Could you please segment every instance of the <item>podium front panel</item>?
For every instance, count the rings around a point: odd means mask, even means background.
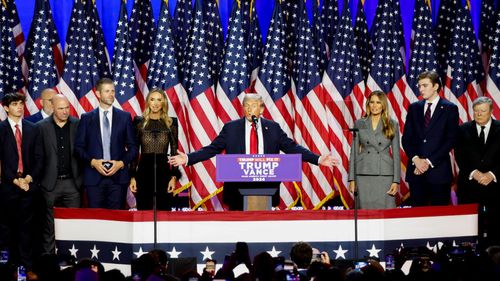
[[[301,181],[302,177],[301,165],[302,159],[302,155],[298,154],[220,154],[216,156],[216,180],[219,182],[282,182]]]

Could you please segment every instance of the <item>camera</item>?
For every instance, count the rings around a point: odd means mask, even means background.
[[[368,262],[365,260],[359,260],[354,262],[356,272],[357,271],[361,271],[362,268],[368,265]]]
[[[17,281],[25,281],[27,280],[26,271],[26,270],[24,266],[19,266],[17,269]]]
[[[388,270],[394,270],[395,268],[394,255],[390,254],[387,254],[385,257],[385,269]]]
[[[1,250],[0,253],[0,264],[6,264],[8,262],[9,258],[9,252],[6,250]]]

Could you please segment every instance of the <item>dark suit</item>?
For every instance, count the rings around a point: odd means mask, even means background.
[[[232,121],[225,124],[220,133],[211,144],[195,152],[188,154],[188,165],[192,165],[198,162],[206,160],[224,151],[228,154],[242,154],[246,153],[245,138],[245,126],[246,118]],[[264,150],[264,154],[274,154],[282,151],[286,153],[298,154],[302,154],[302,160],[314,164],[318,165],[319,156],[299,145],[289,138],[286,134],[276,122],[260,118]],[[253,183],[226,183],[224,187],[223,197],[224,203],[228,205],[231,210],[241,210],[243,206],[241,196],[239,195],[238,188],[250,187],[255,188],[257,184]],[[265,183],[266,187],[279,187],[279,183]],[[272,204],[277,205],[276,199],[274,199]]]
[[[71,171],[68,175],[58,175],[58,168],[59,159],[58,150],[58,142],[56,138],[55,125],[54,118],[51,116],[37,123],[41,133],[41,139],[44,151],[44,166],[43,175],[41,179],[41,188],[46,204],[46,213],[44,217],[43,244],[44,252],[49,253],[54,253],[55,245],[53,207],[67,207],[76,208],[80,207],[80,196],[79,191],[82,183],[82,179],[79,161],[73,153],[74,143],[75,138],[79,121],[77,118],[70,116],[66,125],[69,126],[70,159]]]
[[[39,141],[39,130],[35,125],[28,121],[22,119],[22,143],[23,173],[22,177],[29,175],[33,178],[33,182],[29,184],[29,191],[24,191],[12,182],[17,178],[18,164],[18,157],[16,141],[13,131],[7,119],[0,123],[0,148],[1,178],[2,184],[0,188],[0,247],[8,245],[11,251],[11,258],[14,263],[22,263],[31,268],[33,243],[33,237],[32,233],[33,227],[34,204],[39,194],[39,190],[38,185],[43,163],[43,158],[41,144]]]
[[[459,127],[457,142],[455,153],[456,160],[459,167],[458,188],[457,192],[460,204],[474,203],[478,203],[480,207],[479,214],[481,219],[479,226],[481,235],[484,227],[488,227],[489,245],[498,245],[500,242],[500,231],[498,222],[500,215],[500,209],[498,206],[498,199],[500,196],[500,121],[492,120],[491,126],[485,144],[481,143],[475,121],[465,123]],[[480,184],[474,179],[469,179],[472,172],[477,169],[480,172],[485,173],[490,171],[495,175],[497,182],[491,182],[487,187]],[[482,207],[486,207],[486,213],[484,213]],[[488,223],[488,225],[483,224]]]
[[[103,159],[103,148],[101,134],[99,112],[99,108],[82,115],[78,128],[75,140],[75,153],[83,162],[83,184],[87,190],[89,207],[101,208],[102,207],[117,209],[123,208],[126,194],[126,190],[130,180],[128,166],[138,153],[136,138],[130,114],[113,107],[111,126],[111,139],[110,156],[111,160],[124,161],[125,167],[116,172],[113,176],[105,177],[98,173],[90,164],[92,159]],[[102,191],[106,194],[95,194]]]
[[[24,119],[27,120],[33,123],[37,123],[37,122],[42,120],[44,119],[42,114],[42,110],[39,111],[35,114],[29,116]]]
[[[406,180],[410,185],[410,198],[412,206],[435,205],[445,205],[449,203],[452,174],[451,163],[449,153],[452,149],[455,143],[458,126],[458,107],[445,99],[440,98],[430,121],[429,127],[425,128],[424,121],[424,108],[427,101],[423,100],[413,103],[409,106],[402,139],[402,144],[408,158],[406,176]],[[433,166],[422,175],[414,175],[415,167],[412,162],[412,158],[416,156],[425,159],[429,159]]]

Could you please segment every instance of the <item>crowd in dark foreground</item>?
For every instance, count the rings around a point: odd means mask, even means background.
[[[361,261],[345,260],[330,260],[327,252],[321,252],[304,242],[295,243],[290,252],[290,260],[286,260],[282,257],[273,258],[266,252],[259,253],[251,261],[247,243],[238,242],[234,251],[228,255],[219,270],[215,270],[217,261],[207,259],[201,276],[194,268],[179,269],[173,273],[169,268],[169,260],[165,251],[157,249],[147,253],[132,262],[132,275],[127,277],[123,273],[116,269],[106,271],[100,262],[90,259],[84,259],[77,261],[54,255],[44,255],[34,263],[33,271],[27,272],[25,279],[18,279],[18,269],[8,264],[0,264],[0,280],[10,281],[23,280],[58,281],[123,281],[127,280],[140,281],[172,280],[191,281],[227,280],[260,281],[295,281],[312,280],[316,281],[357,280],[418,281],[422,280],[453,281],[500,280],[500,246],[492,246],[478,254],[472,245],[453,246],[444,244],[437,252],[425,248],[399,249],[394,252],[392,265],[386,263],[385,269],[377,258],[368,258]],[[406,275],[403,271],[402,266],[410,260],[411,265]]]

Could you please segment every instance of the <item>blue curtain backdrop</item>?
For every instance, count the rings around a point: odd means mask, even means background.
[[[110,54],[112,57],[114,39],[119,13],[119,8],[121,0],[95,0],[100,17],[106,42]],[[63,48],[71,15],[74,0],[49,0],[53,13],[55,22]],[[25,36],[27,40],[33,15],[35,0],[15,0]],[[256,6],[264,41],[267,33],[274,5],[274,0],[255,0]],[[404,28],[404,33],[406,41],[407,61],[409,57],[409,46],[414,4],[414,0],[400,0],[401,12]],[[224,34],[226,34],[230,11],[233,4],[233,0],[218,0]],[[478,34],[479,23],[481,4],[481,0],[470,0],[471,12],[472,18],[476,33]],[[365,11],[367,18],[369,28],[374,17],[378,0],[365,0]],[[157,19],[160,11],[160,5],[162,0],[135,0],[136,1],[151,1],[155,19]],[[433,19],[436,20],[439,8],[439,0],[431,0]],[[358,4],[358,0],[349,1],[351,8],[351,13],[355,13]],[[172,16],[173,14],[177,0],[170,0],[169,5]],[[133,6],[134,0],[126,0],[129,13],[129,17]],[[311,8],[313,0],[307,0],[307,5],[310,17],[312,16]],[[339,0],[340,11],[342,12],[343,0]]]

